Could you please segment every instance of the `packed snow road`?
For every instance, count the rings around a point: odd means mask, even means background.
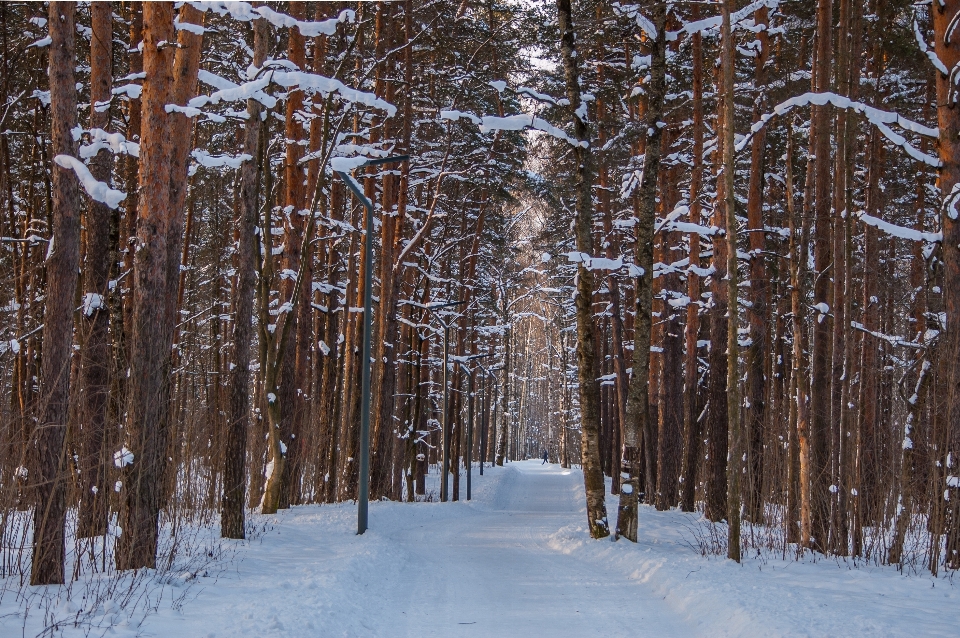
[[[260,636],[381,636],[385,637],[590,636],[900,636],[955,635],[960,622],[957,588],[950,579],[900,575],[891,568],[853,567],[836,561],[804,562],[746,558],[743,565],[701,556],[694,547],[698,517],[686,513],[641,510],[640,543],[593,541],[586,535],[581,472],[528,461],[490,469],[485,477],[474,476],[475,493],[472,503],[376,503],[371,506],[369,532],[355,536],[355,508],[345,505],[295,508],[282,513],[269,531],[241,551],[242,560],[217,578],[202,579],[196,598],[179,612],[162,608],[139,627],[117,628],[121,635],[204,637]],[[616,500],[607,500],[613,518]]]
[[[533,461],[511,464],[492,495],[475,506],[478,515],[453,519],[436,527],[426,524],[388,532],[389,539],[404,550],[406,565],[400,587],[380,592],[386,608],[396,610],[387,615],[383,635],[410,636],[684,636],[692,633],[689,626],[652,596],[651,592],[641,583],[609,569],[551,549],[550,538],[562,527],[583,520],[582,474]]]

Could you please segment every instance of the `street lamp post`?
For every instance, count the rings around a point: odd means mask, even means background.
[[[358,520],[357,535],[366,532],[368,521],[369,477],[369,438],[371,403],[371,380],[372,318],[373,222],[373,202],[365,196],[358,182],[348,170],[339,170],[335,171],[366,209],[366,232],[364,254],[365,273],[364,284],[364,331],[362,351],[363,360],[362,379],[360,450],[358,502]],[[407,161],[408,155],[369,159],[359,164],[353,163],[351,169]]]

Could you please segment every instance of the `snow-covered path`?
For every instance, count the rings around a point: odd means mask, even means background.
[[[364,536],[355,536],[355,509],[351,504],[300,507],[281,512],[271,530],[239,551],[243,560],[215,579],[200,577],[195,599],[178,612],[163,606],[140,627],[116,627],[114,635],[176,637],[289,636],[355,637],[631,636],[955,636],[960,622],[959,594],[951,579],[924,576],[904,577],[891,568],[852,567],[833,560],[819,562],[748,558],[741,566],[719,558],[703,558],[690,544],[697,515],[642,509],[639,544],[590,540],[585,530],[581,472],[528,461],[488,470],[483,478],[474,475],[474,500],[470,503],[373,503],[370,529]],[[616,499],[607,500],[611,517],[615,515]]]
[[[674,636],[689,635],[692,629],[656,599],[638,581],[570,555],[565,556],[550,547],[550,538],[561,528],[583,518],[582,475],[534,461],[510,465],[491,498],[476,506],[481,514],[452,520],[441,526],[419,525],[388,532],[388,538],[403,551],[407,560],[401,587],[379,592],[386,609],[401,610],[387,619],[384,635],[407,636],[584,636],[597,635]]]

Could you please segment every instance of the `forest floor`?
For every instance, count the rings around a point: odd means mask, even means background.
[[[739,565],[715,556],[702,557],[696,541],[702,521],[694,514],[641,509],[639,543],[590,540],[585,530],[582,473],[536,460],[487,469],[481,478],[474,469],[474,499],[469,503],[372,503],[368,533],[355,535],[355,508],[351,504],[297,507],[280,513],[260,537],[238,548],[237,561],[215,576],[197,578],[184,605],[163,604],[139,626],[126,624],[109,629],[106,635],[171,637],[294,636],[474,637],[503,636],[955,636],[960,625],[960,583],[950,578],[902,575],[893,568],[850,565],[841,561],[749,558]],[[609,518],[615,519],[616,497],[608,497]]]

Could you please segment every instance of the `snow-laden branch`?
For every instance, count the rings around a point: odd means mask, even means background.
[[[112,189],[105,183],[95,179],[83,162],[69,155],[56,155],[53,160],[57,165],[65,169],[74,171],[87,194],[94,200],[105,204],[112,209],[116,208],[122,200],[126,198],[126,193]]]
[[[481,118],[480,130],[485,134],[496,130],[504,130],[517,131],[530,128],[544,132],[554,137],[565,141],[575,146],[588,147],[588,143],[584,141],[579,141],[569,136],[561,129],[552,125],[544,120],[528,114],[520,114],[505,117],[485,116]]]
[[[723,233],[721,228],[715,226],[705,226],[688,222],[682,222],[677,220],[681,217],[689,214],[689,208],[685,203],[681,203],[662,220],[656,226],[654,232],[659,234],[661,231],[672,232],[679,232],[699,235],[709,237]]]
[[[589,142],[576,140],[568,135],[561,129],[540,118],[527,114],[520,114],[502,117],[492,116],[478,117],[472,114],[454,110],[442,110],[439,118],[457,122],[460,118],[467,119],[479,126],[481,133],[488,133],[501,130],[520,131],[527,129],[539,130],[575,146],[588,147]]]
[[[884,111],[831,92],[809,92],[791,98],[777,105],[772,112],[763,115],[751,128],[750,132],[739,140],[734,148],[736,152],[742,151],[756,133],[760,131],[773,117],[787,113],[794,108],[815,105],[822,106],[829,103],[838,108],[847,109],[863,114],[869,122],[875,126],[893,144],[900,147],[913,159],[936,168],[942,165],[937,157],[921,152],[913,146],[901,135],[890,129],[889,124],[894,124],[905,130],[928,137],[939,138],[939,129],[929,127],[905,118],[894,112]]]
[[[201,108],[208,104],[217,104],[222,101],[229,102],[255,99],[269,109],[276,105],[277,99],[263,91],[271,82],[269,74],[257,79],[238,85],[226,79],[206,71],[200,71],[197,76],[200,81],[220,89],[209,95],[202,95],[195,97],[188,102],[188,106],[194,108]]]
[[[555,106],[569,106],[570,102],[567,98],[556,99],[547,94],[541,93],[529,87],[520,86],[515,91],[516,94],[521,95],[525,95],[533,99],[551,104]]]
[[[302,21],[285,14],[273,10],[266,6],[254,7],[248,2],[220,2],[194,1],[189,4],[201,11],[210,10],[222,16],[228,14],[236,20],[247,22],[260,18],[264,18],[274,26],[282,28],[289,28],[296,27],[304,37],[314,37],[322,35],[335,35],[338,24],[347,22],[352,23],[356,20],[355,12],[350,9],[345,9],[335,18],[322,21]]]
[[[396,107],[372,93],[365,92],[354,89],[333,78],[311,73],[294,70],[272,71],[242,84],[238,85],[225,78],[206,71],[201,71],[197,74],[199,80],[217,89],[213,94],[196,96],[188,102],[188,108],[198,109],[209,104],[255,99],[268,109],[276,106],[277,100],[263,90],[272,83],[288,88],[297,87],[306,92],[319,93],[325,96],[336,92],[346,101],[384,110],[391,116],[396,115]],[[271,64],[279,64],[283,61],[275,61]]]
[[[860,212],[857,216],[864,224],[874,227],[889,235],[904,239],[934,243],[942,241],[942,233],[932,233],[924,232],[892,224],[876,217],[868,215],[864,212]]]
[[[201,149],[194,149],[190,154],[198,164],[206,168],[220,168],[224,166],[235,169],[239,169],[243,162],[253,159],[250,154],[228,155],[212,155],[206,151]]]
[[[572,251],[565,254],[569,262],[574,263],[583,263],[585,269],[590,270],[620,270],[624,265],[623,258],[611,259],[607,258],[593,257],[584,252]]]
[[[949,76],[949,72],[947,68],[932,49],[929,47],[922,34],[915,18],[913,24],[913,29],[916,40],[921,51],[923,53],[928,57],[938,71],[945,76]]]
[[[637,25],[654,41],[657,37],[658,32],[654,24],[641,13],[639,5],[621,5],[615,2],[613,5],[614,10],[620,14],[636,21]]]
[[[89,144],[82,145],[79,150],[80,159],[88,159],[95,156],[101,150],[106,149],[115,154],[120,154],[125,153],[135,157],[139,157],[139,144],[133,142],[127,141],[121,133],[108,133],[100,129],[95,128],[88,131],[91,141]]]
[[[667,33],[666,41],[676,41],[680,35],[691,35],[695,33],[700,33],[720,28],[722,21],[721,15],[687,23],[680,30]],[[758,0],[731,14],[731,25],[734,30],[745,27],[745,21],[760,8],[766,7],[772,11],[778,8],[781,0]]]
[[[377,108],[387,112],[388,116],[394,116],[397,110],[396,106],[380,98],[373,93],[364,92],[349,87],[339,80],[320,75],[299,71],[278,71],[273,74],[273,82],[286,88],[298,87],[307,92],[315,92],[326,96],[332,93],[338,93],[343,100],[353,103],[359,103],[372,108]]]
[[[914,342],[908,341],[900,337],[889,335],[866,328],[861,322],[851,321],[850,326],[855,329],[871,335],[879,339],[886,341],[892,345],[916,349],[922,349],[924,345]]]

